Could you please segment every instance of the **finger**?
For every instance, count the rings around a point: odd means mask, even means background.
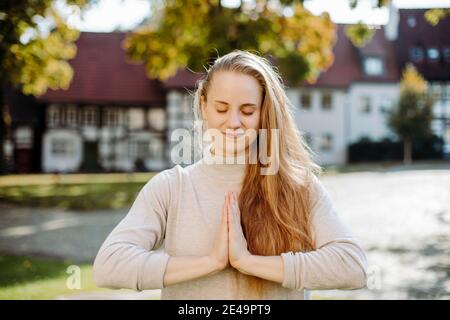
[[[224,202],[222,210],[222,224],[224,228],[228,229],[228,217],[227,202],[227,198],[225,195]]]
[[[229,223],[232,223],[233,221],[232,210],[231,205],[231,201],[228,201],[227,205],[227,209],[228,219]]]
[[[239,212],[238,204],[236,196],[236,195],[233,191],[233,209],[235,216],[238,216]]]

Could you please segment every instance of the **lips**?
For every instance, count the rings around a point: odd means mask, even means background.
[[[245,134],[241,133],[223,133],[222,131],[222,134],[229,138],[236,139],[241,137]]]

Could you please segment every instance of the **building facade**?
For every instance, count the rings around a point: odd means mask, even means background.
[[[405,9],[399,11],[399,18],[396,26],[398,33],[395,38],[396,50],[396,55],[401,69],[408,63],[412,63],[428,82],[429,86],[428,90],[430,95],[434,97],[433,114],[434,118],[432,124],[433,132],[444,139],[444,152],[448,157],[450,154],[450,38],[449,34],[450,26],[450,17],[443,19],[435,26],[430,25],[424,18],[425,9]]]
[[[143,65],[128,63],[121,43],[125,37],[125,33],[83,33],[77,43],[78,51],[77,57],[71,61],[75,76],[68,90],[49,91],[38,100],[10,93],[7,98],[13,120],[10,134],[7,140],[9,156],[16,172],[53,172],[142,171],[159,170],[170,167],[174,164],[172,151],[181,142],[175,132],[181,128],[193,133],[192,92],[201,76],[185,70],[179,70],[175,76],[163,82],[147,79]],[[345,25],[338,25],[337,42],[334,48],[335,61],[329,69],[322,72],[315,83],[288,88],[287,94],[295,109],[295,121],[315,154],[315,160],[322,165],[343,164],[347,162],[347,150],[349,145],[362,139],[377,141],[397,138],[387,125],[387,113],[398,100],[401,71],[408,62],[412,62],[430,83],[430,93],[435,97],[433,131],[445,141],[445,152],[450,153],[450,39],[447,35],[450,25],[450,19],[446,18],[433,28],[422,18],[426,9],[406,9],[398,11],[391,7],[389,25],[378,27],[372,40],[362,48],[354,47],[345,34]],[[193,140],[184,140],[192,146]]]
[[[121,45],[125,35],[121,33],[104,34],[100,33],[83,33],[77,44],[79,49],[76,58],[71,62],[76,74],[68,91],[59,90],[48,92],[38,100],[45,107],[45,128],[42,145],[42,172],[59,172],[134,171],[161,170],[167,166],[165,152],[167,143],[166,138],[166,98],[164,89],[159,82],[147,78],[142,66],[128,63]]]

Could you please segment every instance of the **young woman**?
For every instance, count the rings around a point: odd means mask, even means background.
[[[292,115],[292,106],[288,100],[280,76],[267,60],[249,52],[236,50],[216,60],[199,83],[194,98],[194,112],[199,121],[203,121],[202,131],[214,130],[218,134],[206,148],[202,159],[184,168],[178,165],[157,174],[142,189],[127,215],[110,234],[100,248],[93,267],[94,279],[97,286],[112,288],[129,288],[137,290],[162,289],[161,299],[308,299],[308,290],[333,289],[358,289],[366,285],[366,256],[335,210],[328,192],[317,177],[321,168],[312,161],[311,152],[296,128]],[[250,161],[250,149],[266,144],[272,170],[268,174],[262,171],[268,167],[260,159],[263,148],[257,148],[258,161]],[[235,164],[229,164],[236,159],[245,159]],[[258,135],[245,135],[255,131]],[[268,133],[262,136],[261,129]],[[278,132],[273,137],[269,132]]]

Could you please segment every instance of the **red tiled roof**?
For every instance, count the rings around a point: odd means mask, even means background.
[[[69,90],[50,90],[38,100],[44,101],[74,103],[150,104],[155,103],[164,103],[166,91],[172,89],[193,89],[198,81],[204,74],[192,72],[186,69],[179,70],[177,74],[163,83],[157,80],[151,80],[146,76],[143,64],[130,63],[126,61],[126,56],[121,44],[127,34],[121,32],[105,33],[82,33],[77,43],[78,52],[76,57],[70,62],[74,69],[74,76]],[[346,87],[356,81],[386,82],[399,80],[394,50],[392,44],[384,38],[384,33],[382,29],[377,30],[376,34],[372,41],[363,49],[358,49],[354,47],[345,35],[344,25],[338,25],[338,40],[334,48],[335,61],[331,67],[321,74],[317,82],[313,85],[305,84],[306,87],[316,86],[329,87]],[[380,55],[385,58],[386,73],[380,77],[369,77],[364,74],[360,60],[360,54]]]
[[[70,62],[74,70],[74,77],[68,90],[50,90],[38,100],[43,101],[81,103],[102,103],[135,104],[165,103],[165,91],[160,81],[147,79],[143,64],[130,63],[126,61],[126,56],[121,44],[127,34],[121,32],[105,33],[93,33],[87,32],[81,34],[77,42],[77,56]]]
[[[186,88],[189,89],[193,89],[195,86],[197,81],[202,78],[205,74],[203,73],[204,74],[195,73],[187,69],[181,69],[177,71],[176,75],[168,79],[164,84],[164,86],[168,89],[182,89]]]
[[[304,83],[304,87],[347,87],[354,82],[394,82],[398,81],[399,77],[398,69],[396,64],[395,51],[392,43],[384,38],[384,29],[377,29],[375,34],[371,41],[363,48],[356,48],[347,37],[345,33],[345,29],[346,25],[337,24],[337,40],[333,50],[334,56],[334,61],[330,68],[322,72],[317,81],[313,84]],[[367,76],[364,72],[362,62],[362,56],[379,56],[384,58],[385,68],[385,73],[381,76]]]

